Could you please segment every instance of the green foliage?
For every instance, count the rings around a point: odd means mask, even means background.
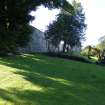
[[[20,29],[22,30],[15,32],[17,31],[7,30],[3,30],[5,31],[1,30],[0,35],[0,55],[4,55],[10,52],[14,53],[15,51],[16,53],[16,49],[21,46],[21,47],[26,45],[30,38],[31,28],[29,25],[25,25]]]
[[[89,45],[85,47],[81,52],[82,55],[87,56],[88,56],[89,60],[90,58],[94,58],[94,57],[98,59],[99,60],[101,60],[103,57],[103,52],[99,49],[95,47],[93,47]]]
[[[31,35],[30,33],[33,31],[31,26],[27,25],[22,26],[25,28],[21,28],[23,29],[19,32],[17,32],[18,36],[16,43],[17,44],[19,45],[17,46],[22,46],[23,47],[27,45],[28,43],[26,42],[29,42]]]
[[[88,50],[89,49],[85,48],[83,50],[82,48],[81,54],[84,56],[88,56]]]
[[[15,42],[14,44],[15,40],[16,35],[15,37],[14,34],[15,33],[8,31],[3,31],[3,29],[0,33],[0,54],[2,54],[2,55],[6,53],[4,52],[10,52],[8,51],[14,50],[15,46]],[[8,36],[9,36],[9,37],[8,38]]]
[[[0,0],[0,52],[3,52],[7,53],[8,51],[12,52],[17,49],[17,47],[25,46],[27,41],[27,43],[28,43],[30,32],[31,32],[29,27],[28,24],[28,23],[34,19],[30,14],[30,13],[32,10],[36,10],[36,7],[41,5],[42,3],[45,7],[52,8],[56,8],[60,7],[65,9],[67,10],[66,6],[68,6],[68,10],[70,13],[70,7],[72,10],[72,6],[65,0],[61,1],[57,0]],[[63,2],[63,5],[60,4]]]
[[[104,51],[105,49],[105,36],[103,36],[99,38],[99,42],[96,47],[98,48],[102,51]]]
[[[77,4],[74,5],[78,5],[78,9],[77,7],[76,10],[74,6],[75,13],[71,15],[65,14],[64,14],[62,9],[61,13],[58,16],[56,21],[55,21],[51,24],[48,26],[48,30],[44,33],[46,33],[46,37],[50,42],[50,43],[56,47],[58,46],[61,41],[64,41],[64,50],[66,46],[66,45],[70,45],[71,48],[76,45],[81,45],[81,40],[84,39],[84,34],[86,26],[85,22],[84,24],[85,18],[85,16],[84,15],[82,6]]]

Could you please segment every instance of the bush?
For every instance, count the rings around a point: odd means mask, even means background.
[[[88,56],[88,49],[83,49],[80,53],[82,54],[80,55],[87,56]]]
[[[57,57],[66,59],[78,61],[88,63],[92,63],[90,61],[85,58],[78,56],[72,55],[68,55],[60,53],[47,53],[48,56],[53,57]]]
[[[12,53],[16,52],[17,48],[23,46],[25,46],[28,42],[30,38],[31,32],[32,32],[31,27],[30,27],[27,25],[23,27],[22,28],[19,32],[16,33],[15,31],[5,30],[0,30],[0,55],[7,55],[8,53]]]

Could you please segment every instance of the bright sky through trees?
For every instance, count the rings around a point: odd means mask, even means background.
[[[104,13],[105,9],[105,0],[76,0],[79,1],[83,4],[81,5],[83,5],[86,17],[86,23],[88,26],[87,25],[86,38],[87,40],[85,41],[83,45],[85,46],[91,44],[93,45],[97,43],[99,37],[103,36],[104,34],[105,36],[105,11]],[[53,22],[51,21],[56,19],[55,15],[56,15],[60,12],[56,9],[52,11],[48,10],[47,8],[43,8],[43,6],[41,6],[37,11],[32,13],[32,15],[36,16],[35,22],[34,20],[31,24],[37,28],[43,31],[47,28],[45,27],[50,23],[48,22]],[[71,0],[67,0],[70,1],[71,3]]]
[[[30,13],[34,16],[35,16],[35,20],[31,23],[31,25],[41,30],[42,31],[44,31],[49,24],[51,22],[56,19],[56,15],[60,12],[59,11],[58,9],[50,10],[47,9],[49,8],[44,8],[44,6],[40,6],[40,8],[39,6],[36,12],[34,12],[34,11]]]

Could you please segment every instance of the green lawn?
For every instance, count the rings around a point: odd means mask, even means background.
[[[73,61],[55,58],[50,58],[46,56],[39,54],[30,55],[26,54],[24,55],[13,57],[8,57],[0,58],[0,105],[105,105],[105,67],[98,66],[94,64],[89,64]]]

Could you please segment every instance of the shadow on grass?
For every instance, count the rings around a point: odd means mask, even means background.
[[[104,95],[105,91],[101,90],[105,88],[104,84],[105,78],[99,78],[97,75],[93,74],[86,75],[87,73],[76,70],[75,69],[74,67],[70,66],[65,66],[65,64],[70,64],[66,62],[66,63],[62,60],[53,59],[51,58],[39,55],[20,55],[22,56],[18,56],[11,58],[12,57],[2,58],[0,60],[0,64],[15,68],[18,70],[14,71],[13,72],[13,73],[18,75],[22,75],[22,79],[23,78],[27,81],[28,81],[34,85],[38,85],[38,86],[42,87],[42,90],[36,91],[37,90],[22,89],[14,88],[4,89],[0,89],[0,98],[2,99],[10,102],[17,105],[74,105],[72,104],[77,105],[104,105],[105,103],[105,99]]]

